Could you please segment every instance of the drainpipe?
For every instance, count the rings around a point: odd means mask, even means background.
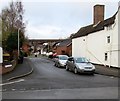
[[[112,50],[113,38],[113,33],[111,33],[111,37],[110,46],[110,59],[109,68],[111,65],[111,60],[112,54]],[[112,25],[111,26],[112,28]]]
[[[105,64],[95,56],[92,52],[87,49],[87,53],[88,51],[89,53],[90,54],[97,60],[102,64],[105,66],[107,65]]]

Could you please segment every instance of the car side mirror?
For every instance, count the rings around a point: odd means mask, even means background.
[[[89,63],[91,63],[90,59],[88,62]]]

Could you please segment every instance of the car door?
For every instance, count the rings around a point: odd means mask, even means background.
[[[66,65],[69,69],[70,67],[70,59],[69,57],[66,63]]]
[[[74,70],[75,64],[74,65],[75,62],[73,57],[71,60],[71,70],[75,71]]]
[[[68,60],[68,67],[71,71],[72,69],[72,64],[73,66],[72,62],[73,58],[71,56]]]
[[[56,60],[57,62],[58,67],[59,65],[60,56],[58,56]]]
[[[58,65],[58,61],[59,57],[57,55],[54,60],[55,64]]]

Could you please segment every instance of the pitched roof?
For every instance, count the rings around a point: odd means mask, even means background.
[[[61,42],[56,42],[51,46],[54,47],[59,43]]]
[[[81,28],[80,29],[78,32],[73,35],[73,39],[74,38],[85,36],[92,33],[99,31],[104,30],[104,27],[107,26],[114,24],[116,16],[116,15],[118,11],[112,16],[112,17],[105,20],[97,23],[96,25],[92,24]]]
[[[58,46],[58,47],[65,46],[69,46],[71,44],[72,40],[73,39],[66,39],[62,41],[61,41],[59,45]]]

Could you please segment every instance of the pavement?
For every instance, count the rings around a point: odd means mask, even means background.
[[[96,69],[95,73],[103,75],[116,77],[120,77],[120,68],[112,67],[108,67],[99,65],[95,65]]]
[[[33,71],[33,67],[31,67],[30,62],[30,60],[28,58],[24,58],[24,62],[22,64],[18,64],[13,71],[10,72],[6,74],[2,75],[2,82],[8,81],[22,77],[26,76],[32,73]]]
[[[30,60],[28,58],[24,58],[24,60],[23,64],[18,64],[17,66],[12,72],[5,74],[2,76],[2,80],[3,82],[8,81],[22,77],[26,76],[32,73],[33,72],[33,68],[30,64]],[[98,65],[95,65],[96,69],[95,73],[98,74],[109,76],[118,77],[120,77],[119,73],[120,73],[119,70],[120,72],[120,69],[111,67],[107,67]]]

